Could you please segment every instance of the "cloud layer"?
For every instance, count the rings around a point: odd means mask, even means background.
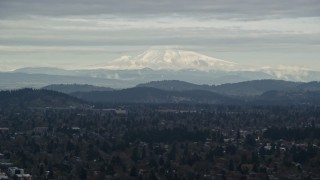
[[[203,0],[199,1],[189,0],[164,0],[160,1],[152,0],[53,0],[3,0],[0,2],[1,11],[1,16],[29,15],[61,16],[96,15],[107,14],[127,16],[149,16],[181,14],[186,14],[190,16],[198,16],[216,18],[242,18],[247,19],[266,18],[301,17],[318,17],[320,10],[319,0],[285,0],[281,1],[277,0],[271,0],[267,1],[263,0],[227,0],[223,1],[219,0]]]
[[[271,0],[267,1],[257,0],[203,0],[199,1],[187,0],[165,0],[159,1],[147,0],[5,0],[0,0],[0,62],[6,62],[5,68],[18,65],[10,65],[10,60],[17,62],[24,57],[25,61],[21,62],[21,66],[26,66],[25,62],[29,60],[35,66],[39,58],[39,53],[43,53],[43,59],[54,65],[54,57],[58,56],[66,61],[71,58],[79,58],[71,55],[78,53],[91,53],[91,59],[79,59],[79,61],[102,61],[102,56],[94,54],[104,53],[106,61],[119,53],[127,53],[135,50],[139,51],[150,46],[177,46],[188,49],[211,53],[218,52],[227,52],[226,56],[235,56],[235,52],[249,52],[258,57],[258,53],[267,54],[274,58],[267,60],[272,63],[291,60],[293,65],[299,61],[297,53],[306,58],[307,65],[320,68],[320,63],[314,64],[315,60],[320,60],[320,4],[319,0]],[[266,64],[267,59],[262,57],[258,59],[247,59],[248,63],[256,62]],[[287,59],[282,59],[275,53],[284,53],[293,54]],[[232,61],[245,60],[246,57],[241,55]]]

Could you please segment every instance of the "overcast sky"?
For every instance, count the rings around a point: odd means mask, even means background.
[[[269,65],[274,66],[280,65],[299,66],[320,70],[320,0],[201,0],[197,1],[191,0],[64,0],[0,0],[0,70],[4,71],[29,66],[40,66],[61,67],[69,69],[85,68],[92,65],[106,62],[123,55],[134,55],[154,46],[163,46],[196,51],[217,58],[244,64],[263,66]]]

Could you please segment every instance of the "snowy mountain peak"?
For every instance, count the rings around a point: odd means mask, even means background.
[[[163,69],[177,70],[186,69],[192,69],[204,71],[214,70],[218,70],[231,71],[235,69],[237,65],[236,63],[226,61],[207,56],[196,52],[166,48],[152,48],[136,56],[123,56],[107,64],[104,68],[109,69],[138,69],[145,68],[158,69],[156,70]]]

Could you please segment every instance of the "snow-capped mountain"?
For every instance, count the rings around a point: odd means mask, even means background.
[[[1,75],[0,86],[7,87],[24,87],[29,83],[29,87],[40,87],[49,83],[54,83],[58,84],[65,83],[69,84],[76,83],[88,84],[100,86],[108,86],[114,88],[123,88],[132,87],[138,84],[154,81],[169,80],[178,80],[198,84],[203,84],[216,85],[228,83],[235,83],[245,81],[267,79],[273,79],[293,81],[319,81],[320,72],[300,67],[281,66],[275,67],[266,66],[266,67],[249,66],[235,63],[207,56],[196,52],[165,48],[152,48],[136,56],[123,56],[119,58],[100,65],[93,65],[87,69],[68,70],[44,67],[38,67],[17,69],[11,73]],[[26,84],[26,76],[31,77]]]
[[[237,82],[234,79],[250,80],[257,79],[276,79],[296,81],[306,81],[315,80],[314,74],[318,74],[309,69],[300,67],[285,66],[281,65],[276,67],[269,67],[271,66],[262,67],[239,64],[233,62],[227,61],[201,54],[196,52],[171,48],[151,48],[146,51],[135,56],[123,56],[112,61],[110,61],[102,65],[93,67],[92,69],[117,70],[121,70],[121,73],[117,73],[104,75],[104,73],[92,73],[91,76],[96,77],[105,77],[113,79],[124,79],[123,71],[138,70],[140,78],[144,73],[139,70],[146,69],[150,69],[156,72],[158,78],[171,78],[171,76],[167,77],[169,71],[176,71],[175,73],[180,75],[186,73],[186,77],[191,78],[195,78],[200,76],[201,73],[205,75],[200,79],[211,79],[210,76],[216,78],[222,76],[226,79],[225,77],[233,79],[230,82]],[[132,72],[129,79],[133,78]],[[151,77],[151,75],[146,75],[146,77]],[[191,73],[193,71],[197,74]],[[207,73],[212,72],[210,75]],[[124,78],[128,80],[128,77]],[[197,82],[200,80],[194,80]]]
[[[173,70],[190,69],[202,71],[218,70],[229,71],[239,69],[238,65],[235,63],[211,57],[195,52],[183,50],[170,49],[166,48],[165,49],[157,48],[152,48],[136,56],[123,56],[110,62],[101,68],[106,69],[111,69],[115,70],[124,69],[137,69],[150,68],[156,70],[166,69],[167,70]]]

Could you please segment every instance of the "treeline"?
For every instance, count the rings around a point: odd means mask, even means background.
[[[12,108],[16,107],[18,108],[41,107],[65,107],[74,105],[75,106],[79,106],[82,104],[86,104],[81,100],[74,97],[69,96],[65,94],[54,91],[41,89],[43,90],[36,89],[26,88],[24,89],[5,91],[0,91],[0,107],[3,108]]]

